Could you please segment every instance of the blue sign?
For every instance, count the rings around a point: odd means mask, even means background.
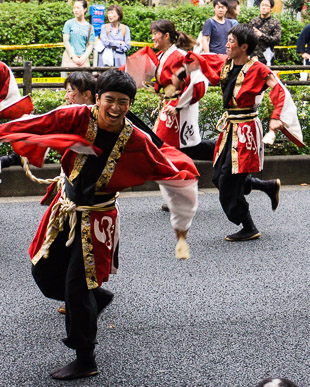
[[[105,23],[104,18],[105,6],[103,5],[91,5],[90,8],[91,24],[93,25],[95,33],[95,36],[99,36],[101,31],[101,26]]]

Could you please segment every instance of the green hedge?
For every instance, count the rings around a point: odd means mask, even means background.
[[[207,93],[200,102],[200,106],[199,123],[202,137],[206,139],[213,139],[217,138],[216,123],[223,113],[221,92],[219,88],[210,87]],[[136,100],[130,109],[147,124],[152,127],[158,114],[152,116],[152,112],[158,107],[158,96],[150,93],[144,90],[139,90],[137,94]],[[42,114],[52,110],[61,105],[65,102],[63,90],[54,91],[46,89],[47,90],[35,90],[32,97],[36,114]],[[304,99],[307,94],[307,87],[291,87],[290,91],[297,106],[300,121],[303,131],[304,141],[310,145],[310,108],[309,103],[305,103]],[[310,147],[300,149],[290,142],[282,135],[277,135],[277,140],[275,145],[265,147],[265,154],[270,155],[301,154],[310,154]],[[269,120],[272,108],[268,94],[266,93],[260,106],[259,110],[264,132],[268,131]],[[60,158],[56,151],[51,150],[48,156],[48,161],[53,162],[58,162]],[[5,154],[10,153],[11,149],[10,144],[2,144],[0,150],[0,154]]]
[[[62,29],[65,21],[73,17],[72,6],[65,2],[43,2],[40,6],[35,0],[28,3],[3,2],[0,6],[0,23],[1,27],[0,44],[5,45],[44,43],[57,43],[62,41]],[[189,4],[178,5],[177,7],[148,7],[135,3],[131,5],[123,5],[124,15],[123,22],[131,28],[132,41],[151,42],[150,25],[153,20],[165,18],[173,21],[178,29],[188,33],[194,37],[198,36],[206,19],[213,15],[213,6],[196,7]],[[35,66],[60,66],[63,48],[48,48],[50,49],[13,50],[7,51],[1,50],[0,59],[11,66],[19,65],[25,60],[31,60]],[[282,24],[283,35],[281,45],[294,45],[303,25],[289,16],[277,16]],[[277,50],[277,63],[301,63],[301,58],[295,54],[294,50]],[[258,8],[254,7],[249,9],[243,6],[239,18],[240,22],[248,22],[259,13]],[[108,5],[102,1],[95,1],[96,4]],[[135,51],[134,47],[131,52]]]

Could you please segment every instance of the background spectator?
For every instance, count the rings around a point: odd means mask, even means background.
[[[303,29],[298,38],[297,43],[297,53],[300,53],[304,61],[304,65],[309,65],[310,63],[310,24],[307,24]],[[307,44],[307,49],[306,47]]]
[[[63,30],[63,38],[65,49],[63,56],[62,63],[62,67],[90,67],[89,56],[91,54],[95,40],[94,28],[85,19],[85,14],[87,10],[87,0],[77,0],[74,4],[73,11],[75,18],[68,20],[65,24]],[[62,73],[62,77],[66,77],[67,73]]]
[[[253,28],[259,39],[256,49],[253,54],[254,56],[258,56],[259,61],[269,66],[274,64],[274,46],[280,43],[281,37],[281,26],[280,22],[276,19],[271,17],[271,10],[274,6],[274,0],[260,0],[260,16],[253,19],[250,24]]]
[[[238,24],[238,23],[237,19],[240,13],[240,8],[239,1],[237,0],[229,0],[228,2],[228,6],[227,11],[224,18],[232,20],[233,24],[233,25]]]
[[[296,48],[297,53],[300,53],[303,59],[303,65],[310,65],[310,24],[307,24],[303,29],[299,36],[297,40],[297,50]],[[308,78],[308,73],[306,72],[301,72],[300,75],[300,79],[305,82]],[[306,47],[307,44],[307,49]]]
[[[221,54],[226,54],[226,49],[227,37],[229,32],[233,25],[233,23],[231,20],[224,18],[228,8],[228,4],[226,0],[214,0],[213,2],[215,15],[213,18],[207,19],[203,26],[202,35],[202,44],[203,52],[209,52]]]
[[[120,23],[123,18],[123,13],[122,8],[118,5],[110,5],[107,10],[107,15],[109,23],[102,26],[101,31],[100,38],[102,42],[104,47],[112,49],[114,66],[119,67],[126,63],[126,53],[130,48],[130,43],[131,39],[130,34],[130,30],[128,26]],[[98,65],[101,66],[105,65],[103,58],[104,50],[99,56],[99,60]]]

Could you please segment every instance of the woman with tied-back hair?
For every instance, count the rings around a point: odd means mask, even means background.
[[[191,50],[195,46],[196,41],[188,35],[180,31],[176,31],[174,24],[168,20],[157,20],[151,24],[152,39],[154,43],[154,48],[161,51],[157,54],[158,62],[155,76],[156,78],[155,89],[158,93],[162,87],[164,94],[164,106],[160,112],[155,126],[156,134],[165,142],[176,147],[194,159],[207,160],[213,160],[214,141],[202,141],[200,134],[198,122],[199,109],[198,102],[204,95],[208,86],[207,78],[203,75],[200,69],[198,69],[187,76],[183,63],[187,50]]]
[[[94,29],[92,25],[86,21],[85,16],[87,9],[87,0],[76,0],[73,7],[74,18],[67,21],[66,22],[63,28],[63,40],[65,48],[62,61],[62,67],[90,67],[89,58],[94,45],[95,39]],[[66,77],[66,73],[62,73],[62,77]]]
[[[65,98],[67,104],[82,104],[91,105],[95,104],[96,98],[95,100],[96,88],[96,81],[95,77],[91,74],[86,72],[72,72],[66,79],[64,83],[64,87],[66,91]]]
[[[239,0],[228,0],[228,4],[227,11],[224,18],[232,20],[233,24],[233,26],[237,24],[238,24],[238,22],[237,20],[240,13],[240,9]]]

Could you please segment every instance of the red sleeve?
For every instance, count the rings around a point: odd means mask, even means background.
[[[200,82],[196,84],[195,84],[193,88],[193,97],[191,103],[192,104],[193,104],[199,101],[204,95],[206,91],[205,84],[204,82]]]
[[[278,83],[271,89],[269,96],[270,95],[271,100],[274,107],[274,109],[271,116],[271,119],[275,119],[280,120],[282,109],[284,105],[285,99],[285,92],[282,86]]]
[[[1,87],[0,92],[0,102],[2,101],[7,97],[9,89],[10,79],[10,72],[8,68],[4,63],[0,61],[0,83]]]
[[[174,74],[183,66],[184,56],[182,53],[177,50],[176,50],[170,54],[163,65],[162,70],[160,76],[160,85],[164,87],[172,83],[172,75]]]
[[[0,125],[0,140],[11,142],[13,149],[22,156],[27,157],[30,163],[41,168],[46,150],[49,146],[63,154],[68,148],[79,153],[100,153],[100,151],[84,138],[88,125],[90,117],[90,108],[85,105],[76,105],[76,106],[60,108],[46,114],[12,121],[11,122]]]
[[[184,59],[184,63],[189,64],[196,60],[199,62],[202,72],[213,86],[219,84],[221,71],[226,59],[226,55],[220,54],[208,54],[200,55],[193,52],[189,51]]]
[[[85,133],[90,117],[90,108],[85,105],[73,105],[75,106],[61,107],[43,115],[36,115],[11,121],[7,123],[0,125],[0,136],[5,134],[20,133],[36,134],[40,135],[62,133],[69,133],[80,134]]]

